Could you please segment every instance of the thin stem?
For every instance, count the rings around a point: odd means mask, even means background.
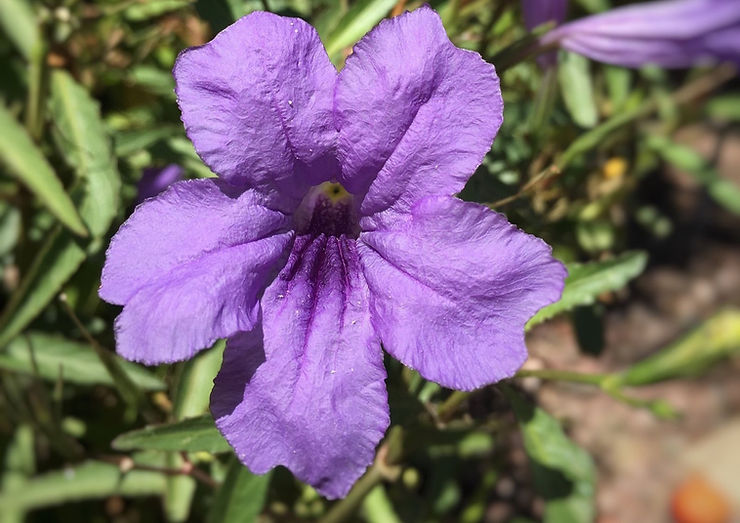
[[[516,373],[515,378],[535,377],[541,379],[563,381],[601,386],[608,375],[602,374],[589,374],[570,371],[550,369],[543,369],[539,370],[521,370]]]
[[[439,407],[436,414],[437,421],[441,423],[446,423],[452,416],[460,405],[470,396],[470,392],[455,390]]]
[[[164,467],[148,465],[137,463],[131,458],[127,456],[100,456],[98,460],[118,466],[122,473],[125,473],[134,470],[148,471],[160,473],[169,476],[180,476],[182,475],[189,476],[214,489],[219,487],[220,483],[215,480],[205,472],[194,465],[189,461],[184,461],[182,467],[178,468]]]
[[[28,80],[29,78],[29,83],[25,119],[26,128],[29,134],[37,143],[41,137],[43,125],[43,115],[44,89],[46,73],[46,46],[42,36],[34,44],[31,50]]]
[[[369,493],[384,480],[396,480],[400,471],[397,464],[401,460],[403,437],[402,430],[399,426],[395,426],[391,430],[385,443],[379,448],[374,463],[353,487],[347,496],[333,505],[325,517],[321,519],[319,523],[339,523],[348,519],[355,513]]]

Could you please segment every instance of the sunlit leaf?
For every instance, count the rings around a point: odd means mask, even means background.
[[[2,0],[0,3],[0,27],[9,40],[13,43],[22,55],[26,58],[30,57],[34,46],[40,38],[40,33],[31,4],[28,0]]]
[[[76,83],[72,77],[64,71],[59,70],[52,73],[51,86],[51,109],[60,151],[65,157],[70,165],[76,169],[83,182],[78,191],[80,214],[94,236],[101,236],[107,231],[119,208],[121,182],[113,154],[110,137],[102,121],[98,104],[90,95],[85,88]]]
[[[359,0],[346,14],[339,22],[336,27],[327,37],[324,43],[328,54],[334,60],[344,49],[352,46],[384,17],[386,16],[396,3],[396,0]]]
[[[265,503],[267,491],[271,477],[271,472],[261,476],[253,474],[242,464],[236,458],[232,458],[225,480],[217,493],[208,519],[209,523],[236,523],[256,521],[257,517],[262,511]]]
[[[507,389],[507,393],[521,427],[525,449],[531,461],[536,491],[545,499],[544,523],[592,523],[595,517],[595,467],[589,454],[574,443],[566,436],[558,422],[543,410],[530,404],[511,389]]]
[[[623,287],[632,279],[642,273],[647,263],[647,255],[640,251],[630,251],[610,260],[583,264],[568,264],[569,275],[566,280],[564,289],[561,299],[557,302],[542,309],[528,322],[527,329],[531,327],[561,313],[569,310],[577,306],[593,304],[598,296],[604,292],[617,290]]]
[[[0,318],[0,347],[5,345],[28,325],[59,292],[64,284],[78,269],[86,257],[85,250],[65,231],[58,228],[51,232],[38,252],[32,264],[25,274],[19,288],[15,291]]]
[[[589,66],[589,60],[582,56],[571,52],[562,52],[558,65],[558,79],[565,104],[574,122],[583,127],[589,128],[595,126],[598,120],[598,114],[594,97],[592,81]]]
[[[23,128],[4,107],[0,105],[0,164],[4,165],[10,173],[15,176],[35,194],[47,209],[72,231],[81,236],[87,235],[87,231],[72,201],[61,182],[57,177],[54,171]]]
[[[115,495],[122,496],[147,496],[161,494],[165,485],[165,476],[157,472],[134,470],[124,473],[116,465],[94,461],[88,461],[76,466],[70,466],[58,471],[48,472],[30,479],[19,488],[0,492],[0,516],[6,511],[25,511],[83,500],[104,498]]]
[[[699,375],[716,362],[732,354],[740,351],[740,309],[729,309],[716,314],[686,335],[645,360],[641,361],[627,370],[618,377],[618,383],[629,386],[641,385],[669,379]]]
[[[650,136],[647,142],[664,160],[694,176],[694,178],[706,188],[708,194],[719,204],[729,211],[740,215],[740,186],[721,176],[719,172],[710,165],[698,152],[687,146],[676,143],[665,137],[657,136]]]
[[[201,451],[216,453],[229,451],[231,448],[215,426],[211,415],[206,415],[200,417],[187,419],[173,424],[149,426],[143,429],[130,432],[120,435],[113,441],[112,446],[119,450],[127,450],[134,449],[196,452]]]
[[[15,338],[0,355],[0,368],[26,373],[35,373],[32,356],[34,357],[39,377],[54,382],[61,377],[66,382],[84,385],[99,384],[113,386],[113,381],[91,346],[83,342],[74,341],[58,336],[37,332],[31,332]],[[134,383],[145,390],[161,390],[165,388],[165,384],[148,370],[136,364],[128,362],[116,356],[116,359],[123,370]]]

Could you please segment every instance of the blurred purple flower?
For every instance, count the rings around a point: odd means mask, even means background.
[[[456,48],[447,37],[438,15],[427,7],[381,23],[357,44],[340,74],[333,68],[315,30],[302,20],[260,12],[243,17],[204,46],[183,51],[175,64],[176,91],[186,130],[201,158],[222,178],[179,182],[141,205],[112,239],[102,277],[101,297],[124,308],[115,325],[118,352],[127,358],[151,364],[183,360],[223,337],[228,338],[224,361],[210,398],[217,425],[244,464],[258,474],[282,463],[328,498],[342,497],[368,466],[389,422],[381,341],[388,352],[427,378],[452,388],[469,390],[511,376],[525,360],[524,323],[540,308],[559,299],[566,273],[545,242],[516,229],[501,214],[454,197],[486,154],[502,122],[503,105],[495,70],[476,53]]]
[[[140,203],[147,199],[155,196],[159,194],[172,184],[182,179],[184,175],[184,170],[178,165],[174,164],[170,164],[164,167],[150,167],[143,170],[142,176],[137,185],[138,193],[136,203]]]
[[[545,45],[556,44],[563,48],[598,61],[629,67],[638,67],[649,64],[672,68],[688,67],[707,61],[729,61],[740,65],[740,0],[664,0],[626,6],[566,23],[545,35],[540,41]],[[550,0],[541,0],[542,11]],[[531,11],[535,10],[531,6],[524,9]]]
[[[568,0],[522,0],[522,7],[524,20],[526,28],[530,31],[543,24],[550,22],[558,25],[564,21],[566,16],[568,4]],[[546,68],[556,64],[557,60],[557,51],[549,51],[537,57],[537,60],[541,68]]]

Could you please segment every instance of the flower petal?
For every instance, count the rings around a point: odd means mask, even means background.
[[[244,464],[256,473],[263,473],[277,465],[285,465],[298,477],[329,498],[342,497],[373,460],[374,450],[389,423],[382,350],[370,324],[367,288],[361,273],[354,240],[323,235],[316,237],[303,236],[297,239],[289,262],[262,298],[264,335],[259,329],[229,339],[222,369],[216,380],[211,399],[211,408],[219,428]]]
[[[543,44],[559,43],[561,47],[599,61],[630,67],[639,67],[646,64],[654,64],[666,67],[687,67],[708,59],[728,60],[740,63],[740,47],[736,43],[740,37],[740,3],[735,0],[674,0],[650,2],[626,6],[583,18],[563,25],[542,37]]]
[[[125,306],[115,325],[118,352],[126,358],[151,364],[185,359],[219,338],[252,328],[257,317],[259,298],[286,257],[293,235],[287,231],[291,218],[262,206],[254,192],[236,190],[223,183],[210,180],[178,182],[160,195],[141,204],[113,238],[107,252],[99,295],[107,301]]]
[[[276,199],[299,200],[307,187],[336,176],[338,170],[334,153],[336,137],[332,109],[336,71],[330,62],[315,30],[303,20],[256,12],[240,19],[220,33],[206,45],[185,50],[179,55],[174,68],[177,95],[187,133],[204,162],[216,173],[230,183],[258,188]]]
[[[172,184],[183,179],[184,173],[183,168],[176,164],[170,164],[164,167],[151,167],[143,170],[142,176],[137,185],[137,204],[142,202],[147,199],[155,196],[159,194]]]
[[[402,212],[424,195],[450,195],[459,191],[489,150],[502,121],[503,105],[496,70],[476,53],[456,48],[447,37],[439,16],[429,8],[423,7],[413,12],[382,22],[358,43],[339,76],[335,96],[337,125],[340,132],[338,154],[343,168],[341,182],[351,192],[366,195],[360,209],[362,214],[371,215],[392,207]]]
[[[559,299],[567,273],[561,263],[552,258],[549,246],[540,239],[522,232],[500,215],[482,206],[449,197],[429,197],[416,203],[406,221],[398,222],[393,229],[365,232],[360,235],[359,248],[365,274],[371,293],[371,311],[373,324],[387,351],[426,378],[451,388],[468,390],[512,376],[525,360],[524,324],[539,309]]]

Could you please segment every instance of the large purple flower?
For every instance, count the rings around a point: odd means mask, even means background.
[[[245,465],[260,474],[281,463],[329,498],[343,496],[367,467],[389,422],[381,342],[388,352],[429,379],[448,387],[468,390],[511,376],[526,359],[523,325],[539,309],[559,298],[566,272],[543,241],[522,232],[488,208],[454,198],[489,149],[502,120],[502,101],[495,69],[475,53],[458,49],[449,41],[437,14],[425,7],[381,24],[360,41],[338,75],[313,28],[303,21],[260,12],[242,18],[204,46],[183,51],[175,66],[176,90],[185,128],[199,154],[221,180],[182,181],[139,206],[110,242],[99,295],[109,302],[125,305],[115,324],[118,352],[127,358],[151,364],[183,360],[220,338],[229,338],[223,364],[210,398],[217,425]]]
[[[566,23],[543,36],[541,42],[545,45],[557,44],[563,48],[598,61],[629,67],[638,67],[648,64],[677,68],[687,67],[707,61],[729,61],[740,65],[740,0],[660,0],[626,6]],[[546,21],[554,12],[559,14],[552,18],[562,20],[566,3],[562,0],[523,0],[524,18],[536,24]]]

